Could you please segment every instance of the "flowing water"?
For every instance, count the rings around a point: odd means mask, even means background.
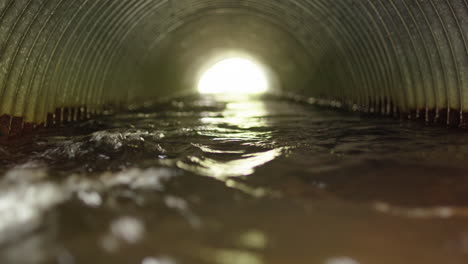
[[[312,263],[327,264],[468,263],[468,134],[463,131],[389,119],[362,117],[357,114],[334,111],[274,97],[256,98],[224,98],[192,96],[154,104],[142,110],[130,110],[124,113],[112,114],[67,128],[58,128],[16,140],[0,148],[0,263],[122,263],[167,264],[189,263],[238,264]]]

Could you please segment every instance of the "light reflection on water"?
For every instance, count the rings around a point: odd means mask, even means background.
[[[201,121],[208,129],[199,132],[200,135],[211,137],[213,141],[217,141],[214,147],[195,145],[205,153],[216,154],[217,159],[206,157],[189,156],[186,161],[180,161],[176,164],[179,168],[206,176],[210,176],[222,180],[226,180],[230,177],[247,176],[254,173],[254,169],[267,163],[280,156],[284,151],[283,147],[268,149],[257,152],[245,153],[244,144],[250,144],[271,141],[272,133],[264,119],[269,114],[264,101],[254,100],[250,97],[245,95],[231,95],[229,100],[233,100],[226,104],[225,110],[217,117],[201,117]],[[241,143],[233,150],[232,145],[228,150],[224,148],[216,149],[215,147],[223,147],[222,143],[230,143],[235,142]],[[234,159],[224,159],[223,154],[231,155],[238,154],[238,158]],[[214,96],[218,100],[226,100],[222,95]]]
[[[273,160],[282,154],[282,149],[275,149],[269,151],[258,153],[241,155],[240,159],[231,161],[223,162],[208,158],[188,157],[190,164],[184,162],[180,162],[177,164],[179,168],[196,173],[224,180],[228,179],[229,177],[246,176],[253,174],[255,168],[265,164]]]
[[[241,264],[310,263],[329,264],[386,263],[466,263],[468,252],[467,198],[468,184],[466,158],[468,154],[468,136],[462,132],[390,120],[367,119],[351,114],[337,113],[277,98],[240,97],[228,98],[206,96],[177,99],[148,108],[93,120],[69,129],[58,129],[42,136],[27,138],[0,148],[0,171],[3,176],[0,181],[0,263],[126,263],[163,264],[186,263]]]

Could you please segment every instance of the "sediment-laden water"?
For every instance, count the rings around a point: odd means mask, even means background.
[[[278,98],[220,98],[206,96],[183,98],[156,104],[141,110],[129,110],[65,128],[60,128],[14,141],[0,149],[0,263],[131,263],[154,264],[202,263],[225,264],[262,264],[309,263],[327,264],[468,263],[468,133],[461,131],[396,120],[361,117],[357,114],[337,112]]]

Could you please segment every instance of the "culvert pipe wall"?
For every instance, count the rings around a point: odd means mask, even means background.
[[[338,0],[286,0],[282,1],[260,0],[139,0],[1,0],[0,5],[0,128],[2,135],[13,135],[38,126],[47,126],[80,119],[99,112],[107,105],[126,105],[167,96],[192,89],[188,83],[190,70],[225,46],[254,54],[278,74],[283,91],[336,102],[367,112],[423,119],[427,121],[463,126],[468,118],[464,116],[468,109],[468,5],[466,0]]]

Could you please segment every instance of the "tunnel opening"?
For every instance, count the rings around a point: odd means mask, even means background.
[[[210,66],[206,71],[202,72],[197,84],[198,93],[205,94],[261,94],[267,92],[270,88],[270,82],[266,72],[262,67],[253,61],[245,58],[237,57],[232,57],[221,60]]]
[[[264,1],[183,1],[176,3],[172,1],[146,0],[139,3],[112,3],[105,1],[94,3],[84,0],[73,4],[68,1],[35,2],[11,0],[1,5],[2,34],[0,63],[2,67],[0,129],[2,136],[16,135],[43,126],[54,126],[102,113],[104,108],[132,105],[187,92],[193,87],[193,75],[206,60],[229,50],[236,50],[253,55],[277,76],[278,86],[283,92],[315,100],[330,105],[341,105],[350,110],[421,120],[425,122],[464,126],[465,85],[467,59],[466,28],[464,16],[465,4],[462,0],[424,4],[399,1],[390,4],[382,2],[375,3],[360,0],[350,3],[326,3],[319,1],[268,3]]]
[[[196,85],[204,71],[217,62],[226,59],[238,57],[252,61],[259,65],[269,82],[270,92],[277,93],[284,91],[284,84],[299,89],[305,89],[308,78],[306,74],[310,66],[307,50],[303,47],[301,43],[283,28],[279,27],[269,19],[256,14],[251,14],[245,10],[232,8],[206,12],[198,17],[192,19],[169,34],[157,44],[147,50],[147,55],[141,63],[142,71],[134,75],[138,77],[137,81],[143,89],[151,89],[148,87],[156,85],[161,96],[168,96],[176,94],[197,93]],[[165,94],[165,89],[171,92]],[[151,70],[156,74],[150,74]]]

